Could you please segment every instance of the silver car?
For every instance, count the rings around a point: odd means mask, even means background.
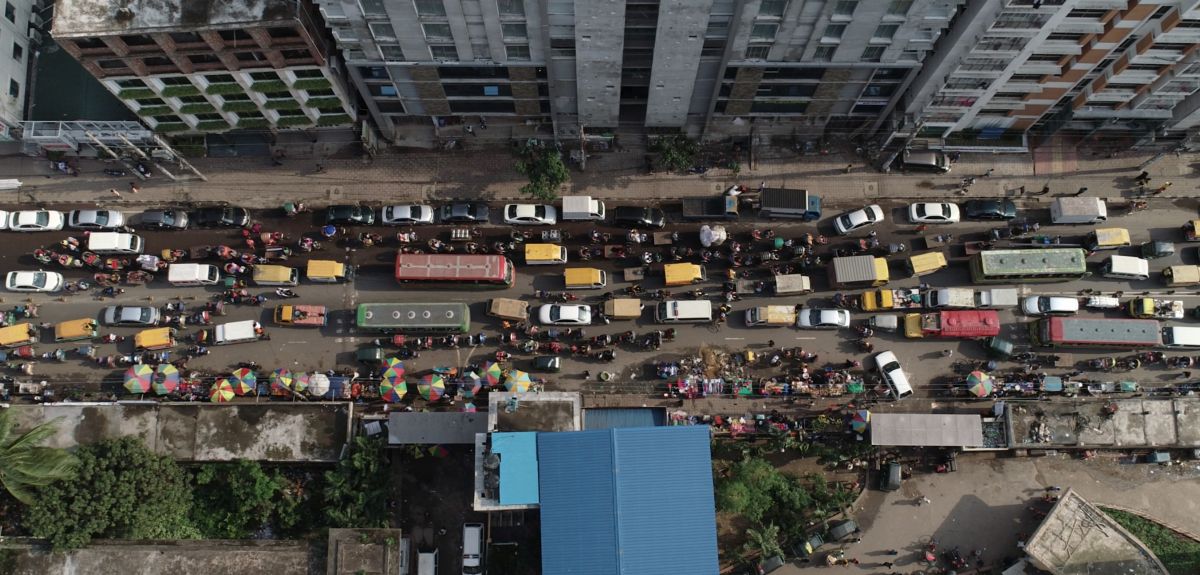
[[[105,307],[101,316],[102,323],[107,326],[131,326],[135,327],[154,326],[160,322],[160,313],[157,308],[145,306],[117,306]]]
[[[120,212],[112,210],[74,210],[68,213],[68,227],[73,229],[96,230],[112,230],[125,226],[125,216]]]
[[[411,205],[399,205],[387,206],[382,209],[382,223],[385,225],[401,225],[430,224],[434,223],[434,211],[432,207],[427,205]]]

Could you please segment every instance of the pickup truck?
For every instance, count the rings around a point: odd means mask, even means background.
[[[723,195],[718,197],[702,198],[683,198],[682,203],[682,215],[685,220],[733,220],[738,218],[739,198],[735,195]]]
[[[922,307],[923,296],[918,288],[903,288],[899,289],[885,289],[868,291],[861,296],[861,307],[863,311],[874,311],[896,309],[918,308]]]
[[[324,327],[327,323],[327,306],[313,305],[300,305],[284,304],[276,307],[273,315],[274,321],[277,325],[286,326],[309,327]]]
[[[1183,301],[1177,300],[1168,300],[1145,297],[1131,299],[1128,305],[1130,316],[1141,319],[1182,319],[1185,314]]]
[[[1000,308],[1017,306],[1019,298],[1018,290],[1014,288],[991,288],[983,290],[976,290],[969,288],[939,288],[926,290],[923,295],[926,307],[933,309],[941,309],[945,308],[956,309]]]

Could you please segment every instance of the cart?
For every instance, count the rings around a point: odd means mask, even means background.
[[[603,257],[606,259],[619,259],[627,257],[628,251],[624,245],[605,245],[603,248]]]
[[[468,228],[452,228],[450,231],[450,241],[459,242],[471,241],[473,238],[472,230]]]
[[[938,234],[934,235],[924,236],[925,250],[939,250],[947,246],[953,240],[953,236],[949,234]]]
[[[624,268],[623,273],[624,280],[630,282],[639,282],[645,280],[646,268],[642,266],[634,267]]]
[[[974,255],[993,248],[995,244],[991,241],[968,241],[963,244],[965,254],[969,256]]]
[[[675,234],[674,232],[652,232],[652,241],[654,246],[666,246],[673,245]]]

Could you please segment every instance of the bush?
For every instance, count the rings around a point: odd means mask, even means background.
[[[192,129],[187,124],[180,122],[172,122],[168,123],[159,123],[154,127],[154,131],[160,133],[169,133],[185,131]]]
[[[133,88],[129,89],[122,89],[117,94],[118,98],[126,100],[135,99],[154,97],[159,96],[154,91],[148,88]]]
[[[342,101],[336,97],[318,97],[316,98],[310,98],[304,102],[306,106],[316,108],[335,108],[342,109]]]
[[[255,82],[251,85],[251,89],[258,92],[285,92],[289,90],[287,86],[282,80],[274,80],[270,81],[261,81]]]
[[[1112,509],[1104,508],[1104,512],[1147,546],[1150,550],[1164,565],[1172,575],[1179,575],[1200,573],[1200,542],[1190,539],[1175,532],[1162,525],[1134,514]]]
[[[211,104],[205,103],[194,103],[182,105],[178,113],[189,114],[194,114],[215,113],[216,109]]]
[[[244,93],[245,89],[240,84],[232,83],[223,83],[219,84],[214,84],[210,85],[206,88],[205,93],[211,95],[222,95],[229,94]]]
[[[297,110],[302,108],[300,103],[293,99],[288,99],[286,100],[268,100],[265,104],[265,108],[276,110]]]
[[[263,118],[251,118],[247,119],[240,119],[238,122],[236,127],[242,129],[261,129],[268,128],[272,125],[269,121]]]
[[[728,468],[717,470],[716,501],[718,511],[741,515],[760,529],[773,525],[781,527],[785,541],[796,541],[802,538],[809,521],[825,519],[853,502],[855,494],[829,485],[822,476],[814,475],[799,478],[782,473],[767,461],[756,457],[751,457],[739,462],[730,464]]]
[[[286,116],[281,118],[275,123],[279,127],[284,127],[305,126],[313,124],[312,120],[306,116]]]
[[[293,84],[293,88],[300,90],[327,89],[331,87],[331,83],[327,80],[323,78],[314,78],[310,79],[299,79]]]
[[[650,150],[657,155],[658,164],[669,171],[679,172],[684,171],[694,166],[699,150],[698,145],[693,141],[682,135],[662,136],[651,143]]]
[[[387,503],[391,481],[388,470],[387,454],[383,441],[358,435],[354,440],[349,454],[337,464],[336,469],[325,472],[324,514],[329,527],[352,528],[383,528],[388,526]]]
[[[570,179],[570,174],[565,166],[557,149],[548,147],[539,143],[534,145],[526,145],[521,147],[518,152],[519,158],[516,164],[518,172],[528,177],[531,182],[520,189],[522,193],[534,199],[545,201],[552,201],[557,198],[560,187]]]
[[[164,88],[160,94],[164,97],[172,97],[193,96],[200,95],[200,91],[197,87],[190,85],[180,85],[178,86],[169,86]]]
[[[210,120],[201,122],[197,126],[197,130],[209,132],[222,131],[230,129],[231,127],[228,122],[221,120]]]
[[[148,106],[138,109],[137,114],[144,117],[152,117],[162,115],[166,115],[175,114],[174,110],[168,106],[162,105],[164,106]]]
[[[258,111],[259,109],[258,105],[254,102],[250,101],[230,101],[222,104],[222,111],[227,112],[235,112]]]
[[[353,122],[350,116],[345,114],[327,114],[319,116],[318,120],[318,126],[331,126],[349,124]]]
[[[205,464],[194,470],[194,503],[191,513],[191,520],[203,537],[221,539],[247,539],[264,527],[269,526],[276,532],[294,527],[297,521],[296,509],[299,500],[288,490],[288,483],[277,471],[268,473],[256,462],[241,460],[231,464]]]

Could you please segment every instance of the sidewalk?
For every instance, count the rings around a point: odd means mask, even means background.
[[[525,200],[518,190],[527,181],[515,171],[511,154],[506,150],[389,153],[374,159],[327,159],[321,172],[314,160],[286,159],[283,166],[273,166],[268,158],[211,158],[192,161],[209,181],[173,182],[160,175],[140,184],[140,194],[129,193],[131,177],[113,178],[102,174],[103,162],[88,160],[80,161],[80,177],[52,173],[46,160],[21,156],[0,157],[0,174],[24,181],[20,192],[9,197],[8,202],[43,205],[83,203],[143,205],[185,202],[228,202],[250,207],[275,207],[287,201],[303,200],[317,205],[340,202],[395,203],[460,199]],[[1087,195],[1116,198],[1133,193],[1133,179],[1150,156],[1081,157],[1072,149],[1017,155],[963,155],[950,174],[936,175],[883,174],[869,168],[852,154],[799,156],[787,150],[759,151],[759,156],[783,155],[761,159],[753,168],[744,165],[737,178],[728,170],[714,169],[703,175],[645,174],[642,168],[644,151],[628,151],[594,154],[585,173],[572,169],[572,181],[564,187],[563,194],[583,194],[619,201],[673,200],[684,197],[719,194],[735,182],[756,189],[762,181],[771,187],[805,188],[820,194],[827,205],[844,207],[880,198],[903,200],[976,197],[1009,197],[1020,201],[1019,187],[1025,186],[1028,201],[1040,201],[1088,187]],[[1158,198],[1200,197],[1190,176],[1200,161],[1200,153],[1163,156],[1146,169],[1152,174],[1151,189],[1172,180],[1172,187]],[[966,196],[956,193],[965,177],[978,178]],[[1035,199],[1028,195],[1050,185],[1051,194]],[[108,189],[119,189],[123,197],[115,198]],[[843,172],[847,165],[854,166],[849,174]],[[989,168],[994,170],[990,177],[983,177]]]

